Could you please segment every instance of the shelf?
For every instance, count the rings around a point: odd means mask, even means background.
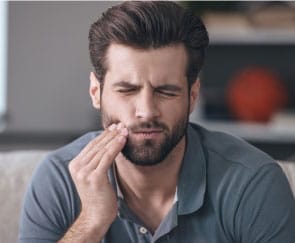
[[[234,44],[261,44],[265,45],[270,44],[288,44],[295,45],[295,29],[277,29],[255,28],[239,28],[235,27],[231,28],[222,27],[224,28],[216,27],[207,28],[208,30],[211,45],[212,44],[223,44],[227,45]]]
[[[295,124],[292,126],[283,126],[268,124],[267,125],[263,124],[256,123],[238,122],[228,122],[210,121],[202,119],[191,117],[191,121],[201,125],[211,130],[213,130],[225,132],[252,142],[264,142],[287,143],[295,143]]]
[[[294,115],[281,115],[274,117],[272,121],[266,124],[262,123],[249,122],[225,121],[213,121],[205,118],[202,114],[202,102],[200,102],[199,105],[190,116],[190,121],[196,123],[209,129],[223,132],[228,133],[252,142],[265,143],[288,143],[295,144],[295,119]]]
[[[222,11],[212,10],[205,12],[202,17],[204,23],[208,30],[210,43],[207,53],[206,66],[203,68],[201,80],[204,84],[202,88],[204,92],[204,97],[200,97],[196,110],[190,117],[191,121],[213,130],[221,131],[229,133],[255,143],[289,144],[292,147],[295,143],[295,137],[294,90],[294,69],[293,61],[295,42],[294,8],[283,6],[271,6],[267,8],[255,8],[255,11],[249,11],[249,5],[242,11]],[[226,109],[223,114],[225,94],[225,89],[235,73],[247,66],[266,67],[276,72],[285,83],[290,90],[291,103],[288,109],[294,111],[289,113],[278,116],[274,116],[271,121],[267,123],[244,122],[224,119],[231,119],[231,116],[227,116]],[[220,114],[215,110],[220,108]],[[208,104],[212,106],[208,110]],[[210,120],[215,117],[217,120]],[[206,108],[203,104],[207,104]]]

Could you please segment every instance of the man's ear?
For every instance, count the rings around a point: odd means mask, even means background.
[[[92,102],[93,107],[97,109],[100,109],[100,83],[96,77],[96,76],[93,71],[92,73],[91,71],[90,76],[90,83],[89,92]]]
[[[190,113],[194,110],[198,96],[199,96],[200,86],[200,82],[198,78],[192,85],[190,91]]]

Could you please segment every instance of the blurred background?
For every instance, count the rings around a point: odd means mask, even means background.
[[[23,149],[54,149],[70,141],[86,132],[100,128],[99,114],[92,107],[88,93],[89,81],[89,73],[92,69],[88,55],[88,31],[90,26],[104,10],[116,3],[107,1],[93,2],[82,1],[48,2],[0,2],[0,151]],[[210,43],[204,68],[200,76],[202,89],[199,105],[191,116],[191,120],[210,128],[224,131],[243,138],[278,159],[289,159],[295,152],[295,2],[180,2],[184,6],[191,9],[202,17],[209,31]]]

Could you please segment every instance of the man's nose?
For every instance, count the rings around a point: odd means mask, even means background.
[[[160,116],[159,104],[154,96],[152,91],[145,91],[140,94],[136,102],[136,117],[145,120],[151,120]]]

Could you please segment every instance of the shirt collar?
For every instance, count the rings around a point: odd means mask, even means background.
[[[117,172],[115,163],[113,163],[112,168],[113,186],[116,190],[117,198],[124,200],[124,196],[119,185],[117,177]],[[178,200],[178,192],[177,194],[178,189],[176,187],[176,190],[174,198],[173,204],[177,202]]]
[[[117,198],[122,199],[124,199],[124,196],[119,185],[117,177],[117,172],[116,165],[117,164],[113,163],[112,168],[114,180],[114,185],[116,188]]]
[[[197,210],[203,205],[206,187],[206,162],[202,145],[198,132],[189,123],[187,131],[187,138],[186,149],[180,173],[179,177],[178,188],[178,214],[182,215],[185,214],[189,214]]]

